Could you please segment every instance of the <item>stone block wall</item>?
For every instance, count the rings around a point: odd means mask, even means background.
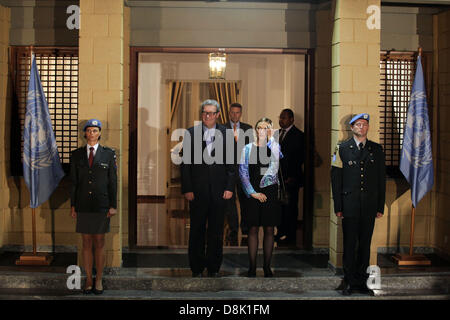
[[[9,43],[10,17],[10,9],[0,5],[0,129],[0,141],[5,141],[9,139],[7,132],[9,132],[10,125],[8,117],[9,113],[11,99],[8,93],[9,83],[9,74],[8,69],[9,55],[8,51]],[[5,217],[5,212],[9,211],[7,204],[7,198],[6,196],[9,192],[7,179],[9,168],[9,142],[5,147],[0,149],[0,248],[4,243]]]
[[[127,138],[123,136],[124,92],[124,58],[125,48],[124,23],[124,0],[80,0],[81,24],[79,35],[79,68],[80,72],[79,79],[79,121],[83,122],[91,118],[97,118],[103,122],[101,143],[116,150],[118,169],[118,214],[111,219],[111,231],[106,237],[106,265],[110,267],[120,267],[122,262],[122,213],[124,194],[122,189],[123,185],[122,174],[128,174],[123,165],[128,157],[123,148],[123,140]],[[81,252],[82,244],[80,238],[78,242],[79,261],[81,261]],[[85,142],[79,141],[80,145]]]
[[[434,62],[438,64],[435,69],[437,77],[435,82],[436,88],[437,107],[433,116],[434,124],[434,145],[433,143],[435,158],[435,211],[432,217],[432,242],[436,248],[450,255],[450,213],[449,209],[450,199],[450,126],[449,120],[450,118],[450,17],[450,10],[436,16],[435,21],[434,35],[435,39],[435,52],[437,55]]]
[[[350,127],[348,123],[354,113],[368,112],[371,116],[369,138],[375,142],[379,142],[379,109],[378,105],[380,69],[379,71],[380,29],[369,30],[366,24],[368,18],[367,9],[371,4],[380,7],[380,1],[366,0],[333,0],[334,14],[331,56],[331,75],[332,79],[331,94],[331,143],[329,153],[331,155],[337,143],[351,137]],[[332,203],[330,209],[330,263],[335,266],[341,266],[343,249],[342,238],[342,224],[341,219],[335,216]],[[376,262],[376,251],[372,251],[371,261]],[[329,201],[333,202],[330,196]]]

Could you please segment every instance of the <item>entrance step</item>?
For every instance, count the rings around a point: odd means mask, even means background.
[[[193,278],[186,276],[162,276],[163,272],[155,273],[155,269],[135,268],[111,270],[104,277],[105,294],[101,296],[90,296],[84,295],[78,290],[67,290],[67,281],[70,274],[49,272],[23,272],[5,271],[0,273],[0,299],[13,296],[44,299],[52,299],[56,297],[62,297],[66,299],[102,298],[117,299],[165,299],[178,298],[201,299],[330,299],[334,298],[345,299],[336,289],[341,283],[341,277],[334,275],[327,275],[323,276],[310,274],[298,277],[262,278],[249,278],[236,275],[223,276],[219,278]],[[407,297],[414,298],[426,297],[445,298],[450,299],[450,273],[435,275],[395,275],[381,276],[381,289],[375,291],[377,297],[403,298]],[[349,297],[355,299],[374,298],[357,293]],[[188,270],[178,270],[179,274],[188,273]],[[80,286],[84,285],[83,278]]]

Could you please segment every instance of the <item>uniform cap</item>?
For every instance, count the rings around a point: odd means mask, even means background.
[[[352,125],[353,125],[353,123],[360,119],[363,119],[369,122],[370,117],[369,114],[365,113],[360,113],[362,114],[359,114],[355,116],[350,120],[349,124]]]
[[[86,131],[86,128],[89,127],[98,127],[100,130],[102,127],[102,125],[100,121],[96,119],[92,119],[88,120],[84,126],[83,132],[84,131]]]

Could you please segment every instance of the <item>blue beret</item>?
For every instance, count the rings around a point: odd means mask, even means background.
[[[84,131],[86,131],[86,128],[89,127],[97,127],[101,129],[102,127],[102,125],[100,121],[96,119],[92,119],[88,120],[84,126],[83,132]]]
[[[350,120],[349,124],[352,125],[353,125],[353,123],[360,119],[363,119],[368,121],[368,123],[370,118],[369,114],[365,113],[360,113],[362,114],[359,114],[355,116]]]

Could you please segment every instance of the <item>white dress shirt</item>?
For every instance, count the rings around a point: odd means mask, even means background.
[[[94,158],[99,145],[99,143],[98,143],[92,147],[94,147],[93,154]],[[89,160],[90,148],[91,147],[88,143],[87,145],[87,157]]]

